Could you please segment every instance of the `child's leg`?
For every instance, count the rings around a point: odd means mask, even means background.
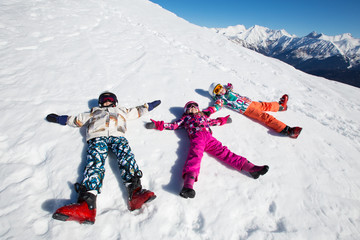
[[[266,103],[252,102],[248,108],[244,113],[244,115],[257,120],[263,123],[267,126],[273,129],[277,132],[281,132],[286,126],[287,125],[283,123],[264,111],[278,111],[279,107],[279,103],[274,102],[272,103]]]
[[[227,147],[222,145],[222,143],[215,138],[210,134],[209,133],[207,145],[205,149],[206,152],[215,157],[221,161],[240,171],[241,170],[246,166],[248,162],[247,159],[241,156],[237,155],[230,151]]]
[[[87,163],[84,172],[84,178],[81,184],[86,187],[87,191],[94,190],[100,191],[104,177],[105,171],[105,161],[108,155],[107,137],[100,137],[93,139],[89,140],[88,144],[87,155]]]
[[[243,165],[243,166],[242,170],[248,172],[256,172],[260,171],[265,167],[263,166],[259,166],[255,165],[248,161]]]
[[[142,176],[142,172],[140,171],[138,166],[135,160],[134,154],[132,152],[128,142],[126,138],[124,137],[109,137],[109,144],[112,150],[116,156],[118,161],[119,168],[121,173],[121,178],[122,178],[124,182],[130,182],[132,178],[136,177],[141,178]]]
[[[195,182],[195,174],[188,173],[184,175],[184,187],[187,188],[193,189],[193,185]]]
[[[260,109],[263,111],[278,112],[280,108],[280,106],[279,102],[255,102],[255,104],[258,103],[260,104]]]
[[[233,167],[238,170],[241,170],[249,172],[251,176],[255,179],[256,179],[261,175],[262,175],[266,174],[269,168],[267,165],[263,166],[257,166],[248,161],[246,158],[240,156],[233,153],[226,147],[221,144],[218,140],[211,136],[209,139],[207,146],[205,150],[210,154],[213,155],[223,162]]]
[[[205,148],[205,144],[204,133],[200,132],[196,134],[196,136],[191,139],[190,140],[190,147],[188,155],[184,166],[182,175],[184,179],[184,184],[182,189],[179,195],[185,198],[194,198],[195,196],[195,191],[193,188],[193,184],[197,181],[200,170],[201,158],[202,160],[204,150]]]
[[[257,172],[263,170],[265,166],[257,166],[248,161],[247,159],[241,156],[237,155],[230,151],[227,147],[222,145],[222,143],[212,136],[210,134],[208,143],[206,148],[205,151],[212,155],[216,157],[223,162],[229,165],[238,170],[241,170],[252,173],[253,172]]]
[[[195,181],[197,181],[200,170],[201,158],[202,160],[204,150],[205,148],[205,139],[204,141],[203,133],[198,133],[194,138],[190,139],[190,147],[186,161],[183,170],[183,171],[182,175],[184,179],[186,175],[195,177]]]

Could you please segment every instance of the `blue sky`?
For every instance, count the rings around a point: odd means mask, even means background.
[[[353,37],[360,38],[360,0],[304,0],[298,1],[286,0],[260,0],[254,1],[248,0],[244,1],[238,0],[149,0],[174,13],[178,16],[190,22],[200,26],[211,27],[223,27],[232,26],[240,24],[248,28],[257,25],[267,27],[274,30],[285,29],[288,33],[296,35],[300,37],[308,34],[313,31],[331,36],[346,33],[351,33]]]

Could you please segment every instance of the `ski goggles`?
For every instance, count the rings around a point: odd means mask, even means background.
[[[100,99],[100,103],[102,104],[108,102],[113,102],[113,103],[117,101],[112,97],[110,96],[104,96],[104,97]]]
[[[220,84],[216,85],[216,86],[213,91],[214,94],[218,95],[223,87],[221,84]]]
[[[194,103],[192,103],[188,105],[187,104],[186,109],[197,108],[198,108],[198,104]]]

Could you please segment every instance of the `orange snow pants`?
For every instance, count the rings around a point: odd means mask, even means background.
[[[273,129],[277,132],[281,132],[286,126],[286,124],[285,124],[269,114],[264,111],[268,111],[275,112],[279,111],[279,103],[277,102],[257,102],[253,101],[249,106],[244,113],[244,115],[257,120],[263,123],[267,126]]]

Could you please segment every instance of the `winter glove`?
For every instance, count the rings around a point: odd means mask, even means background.
[[[154,122],[149,122],[145,124],[145,127],[148,129],[155,129],[156,127]]]
[[[208,107],[208,108],[202,111],[204,115],[208,117],[215,112],[214,107]]]
[[[228,84],[224,87],[227,89],[233,90],[231,89],[233,89],[233,85],[230,83],[226,83]]]
[[[203,110],[202,112],[206,117],[210,117],[211,113],[209,110]]]
[[[159,105],[160,105],[161,101],[159,100],[157,100],[150,103],[146,103],[148,104],[148,111],[151,111],[152,110]]]
[[[60,116],[56,114],[52,113],[52,114],[47,115],[46,120],[50,122],[62,124],[60,125],[66,125],[67,119],[68,119],[68,115],[62,115]]]
[[[227,118],[226,124],[227,123],[232,123],[232,120],[230,116]]]
[[[225,117],[220,117],[216,119],[220,121],[220,124],[221,126],[227,123],[231,123],[232,122],[232,118],[231,120],[230,115],[229,115]]]
[[[156,129],[162,131],[164,128],[164,121],[156,121],[152,119],[149,119],[153,122],[146,123],[145,126],[148,129]]]

